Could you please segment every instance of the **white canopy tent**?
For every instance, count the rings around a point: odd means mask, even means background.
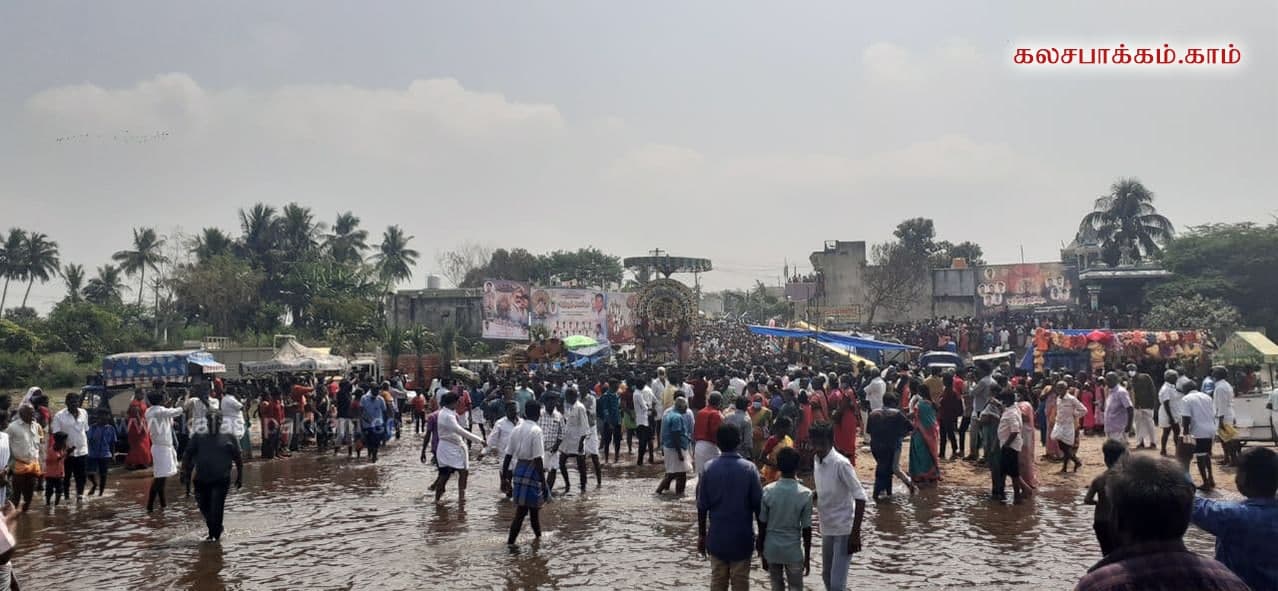
[[[240,374],[255,375],[277,373],[328,372],[344,372],[348,367],[348,361],[343,357],[329,353],[325,350],[309,348],[293,340],[287,340],[278,348],[274,357],[270,360],[251,362],[241,362],[240,367]]]

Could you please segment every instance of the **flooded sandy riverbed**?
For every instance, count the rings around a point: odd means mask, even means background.
[[[709,565],[695,554],[696,514],[693,499],[656,498],[657,467],[605,467],[604,488],[563,498],[543,510],[544,538],[535,545],[526,526],[518,551],[505,547],[505,533],[514,509],[496,493],[496,458],[487,458],[474,469],[465,506],[459,506],[453,487],[439,506],[424,494],[435,470],[417,462],[419,439],[409,436],[385,452],[379,465],[303,452],[290,460],[247,464],[244,488],[229,497],[225,535],[221,544],[202,544],[204,529],[193,499],[183,499],[176,482],[170,483],[170,505],[162,515],[148,516],[143,507],[148,479],[133,475],[115,478],[109,494],[76,507],[74,501],[47,514],[41,498],[19,522],[19,550],[13,564],[28,588],[129,589],[399,589],[430,588],[517,589],[705,588],[708,582]],[[1051,488],[1050,484],[1039,497],[1020,506],[991,504],[976,488],[944,487],[867,508],[865,552],[854,558],[850,583],[856,589],[937,589],[1070,588],[1100,554],[1091,530],[1091,507],[1081,505],[1082,490]],[[1210,556],[1211,539],[1191,529],[1190,548]],[[820,586],[820,540],[814,540],[812,573],[807,585]],[[755,588],[766,588],[766,574],[757,565],[751,575]]]

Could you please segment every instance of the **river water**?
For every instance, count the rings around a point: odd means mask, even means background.
[[[659,467],[605,467],[603,488],[570,495],[548,505],[541,515],[545,536],[534,545],[527,523],[518,550],[507,549],[504,538],[514,509],[496,491],[496,458],[487,458],[473,467],[466,504],[457,503],[454,478],[444,502],[437,506],[426,492],[435,470],[418,462],[419,439],[409,437],[385,450],[378,464],[304,452],[289,460],[247,464],[243,490],[233,491],[227,502],[226,532],[220,545],[202,543],[205,531],[193,498],[183,499],[177,482],[170,482],[168,510],[149,516],[143,510],[148,479],[137,473],[115,478],[107,495],[76,506],[73,500],[47,513],[41,497],[20,520],[15,570],[30,589],[631,589],[706,588],[709,564],[695,554],[696,514],[693,498],[655,497]],[[867,507],[863,553],[854,557],[849,586],[866,589],[1069,589],[1100,555],[1091,530],[1091,507],[1081,505],[1082,491],[1049,489],[1021,506],[993,504],[974,489],[940,488],[910,498],[899,494],[893,501]],[[812,574],[805,581],[810,588],[820,588],[820,538],[814,534]],[[1211,540],[1192,528],[1187,540],[1193,550],[1211,556]],[[767,589],[767,576],[755,562],[751,588]]]

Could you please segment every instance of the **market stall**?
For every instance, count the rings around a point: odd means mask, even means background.
[[[1114,331],[1106,329],[1050,329],[1039,327],[1035,332],[1032,345],[1027,351],[1020,365],[1021,369],[1036,371],[1061,367],[1074,371],[1089,371],[1103,368],[1108,358],[1116,363],[1120,361],[1169,360],[1196,362],[1205,354],[1204,347],[1209,341],[1202,331],[1156,331],[1136,330]]]
[[[1275,383],[1275,373],[1278,368],[1278,345],[1261,333],[1252,331],[1239,331],[1231,334],[1212,356],[1213,362],[1217,364],[1241,368],[1254,368],[1262,381],[1258,386],[1263,392],[1273,388]]]

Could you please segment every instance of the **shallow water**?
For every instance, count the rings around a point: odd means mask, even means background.
[[[148,479],[135,474],[115,478],[107,495],[77,505],[65,502],[48,514],[41,497],[19,522],[19,548],[13,564],[21,579],[31,589],[365,589],[456,588],[479,589],[665,589],[706,588],[710,566],[695,553],[696,513],[692,498],[655,497],[659,467],[605,467],[603,488],[574,494],[548,505],[541,516],[545,537],[534,545],[527,523],[517,551],[504,546],[513,509],[496,491],[496,458],[487,458],[473,467],[466,504],[458,505],[454,478],[443,503],[437,506],[425,492],[435,470],[418,462],[419,439],[408,437],[386,450],[378,464],[304,452],[289,460],[246,464],[244,488],[227,498],[226,532],[220,544],[203,544],[204,529],[193,499],[182,498],[177,481],[170,482],[168,509],[152,517],[143,510]],[[1083,491],[1051,489],[1020,506],[991,503],[978,490],[941,488],[867,507],[863,553],[853,558],[851,588],[896,589],[1026,589],[1069,589],[1100,555],[1091,530],[1091,507],[1081,505]],[[820,541],[814,534],[812,574],[805,579],[810,588],[820,588]],[[1191,527],[1190,548],[1211,556],[1211,539]],[[767,577],[755,560],[751,587],[767,589]]]

